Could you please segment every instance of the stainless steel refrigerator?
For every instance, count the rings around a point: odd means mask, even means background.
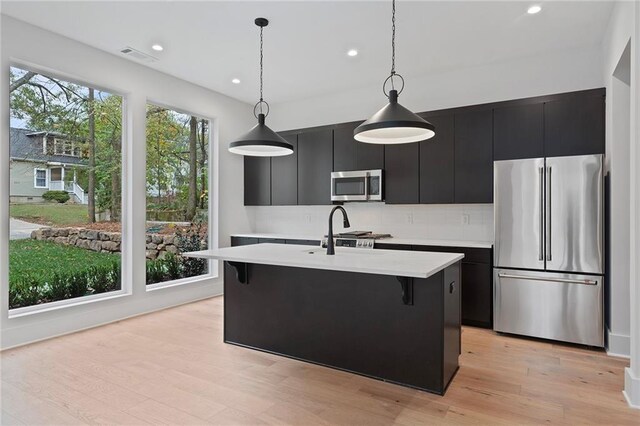
[[[494,331],[531,336],[600,347],[604,346],[603,281],[604,268],[603,239],[603,155],[585,155],[578,156],[499,161],[494,162]]]

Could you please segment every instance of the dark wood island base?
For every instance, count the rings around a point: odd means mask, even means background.
[[[461,349],[460,262],[455,263],[427,278],[411,278],[382,275],[248,263],[224,262],[224,342],[359,374],[373,378],[443,395],[458,369],[458,359]]]

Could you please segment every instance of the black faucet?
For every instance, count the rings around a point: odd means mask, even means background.
[[[329,225],[327,243],[327,255],[335,255],[335,251],[333,235],[333,215],[336,210],[341,210],[343,217],[343,226],[349,229],[350,225],[347,214],[345,210],[342,206],[335,206],[331,211],[329,218]]]

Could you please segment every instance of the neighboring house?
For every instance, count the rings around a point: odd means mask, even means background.
[[[51,132],[36,132],[26,129],[10,128],[10,202],[43,202],[42,194],[51,190],[63,190],[69,193],[73,202],[84,204],[88,204],[88,197],[84,190],[78,183],[78,173],[87,167],[87,160],[80,144],[59,133]]]

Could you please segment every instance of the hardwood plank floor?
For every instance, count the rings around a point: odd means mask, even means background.
[[[605,356],[604,352],[541,341],[498,335],[490,330],[463,327],[463,350],[460,369],[444,398],[343,372],[225,344],[222,340],[222,297],[217,297],[0,353],[1,395],[0,425],[73,424],[204,424],[243,425],[274,424],[309,425],[528,424],[541,423],[564,424],[640,424],[640,411],[629,409],[621,393],[627,360]]]

